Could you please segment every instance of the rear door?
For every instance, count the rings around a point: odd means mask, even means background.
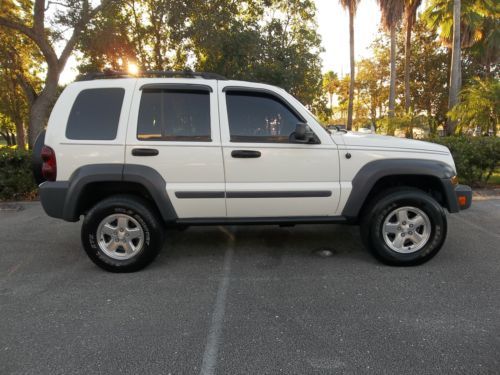
[[[167,79],[138,79],[131,108],[125,153],[126,163],[151,167],[161,174],[166,183],[166,191],[179,218],[210,217],[226,217],[224,193],[224,173],[220,137],[216,81],[196,79]]]
[[[339,163],[337,146],[328,134],[295,99],[281,90],[263,85],[245,83],[245,87],[236,81],[219,81],[220,121],[226,180],[226,204],[228,217],[265,217],[322,216],[334,215],[340,199]],[[289,137],[299,122],[308,124],[317,137],[317,144],[303,144],[293,143]]]

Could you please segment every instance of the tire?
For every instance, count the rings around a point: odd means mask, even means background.
[[[145,267],[154,260],[161,249],[163,244],[164,234],[163,224],[155,210],[147,201],[138,197],[126,195],[117,195],[105,199],[94,206],[84,218],[81,233],[81,238],[84,249],[92,261],[101,268],[111,272],[135,272]]]
[[[46,131],[44,130],[39,133],[36,139],[35,143],[32,150],[32,161],[31,159],[33,175],[36,183],[38,186],[45,181],[45,179],[42,174],[42,166],[43,162],[41,156],[41,152],[44,145]]]
[[[363,213],[361,223],[361,235],[363,242],[376,258],[386,264],[397,266],[411,266],[421,264],[429,260],[436,255],[441,248],[446,238],[447,230],[447,223],[446,214],[442,206],[431,196],[420,190],[408,187],[404,187],[391,190],[375,198]]]

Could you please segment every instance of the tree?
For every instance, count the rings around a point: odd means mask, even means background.
[[[498,54],[498,46],[500,38],[498,15],[499,14],[498,1],[492,0],[432,0],[423,15],[429,27],[439,31],[442,42],[446,47],[451,48],[451,54],[448,107],[449,111],[459,102],[459,94],[462,84],[463,67],[462,61],[466,64],[473,65],[472,70],[476,72],[471,74],[472,78],[479,70],[480,60],[484,65],[482,72],[486,75],[491,74],[491,65],[496,61]],[[453,134],[456,123],[448,117],[447,126],[447,134]],[[463,57],[474,57],[475,61],[471,62]],[[470,48],[474,51],[463,51]]]
[[[410,72],[411,50],[411,38],[412,30],[417,20],[417,9],[421,4],[423,0],[405,0],[405,6],[404,13],[406,34],[405,43],[405,65],[404,82],[405,104],[405,111],[409,112],[411,104],[410,89]]]
[[[427,28],[424,22],[420,20],[414,26],[411,48],[410,72],[412,70],[412,78],[410,82],[410,95],[413,111],[418,114],[425,113],[427,118],[427,125],[431,133],[435,134],[438,125],[446,121],[448,93],[448,89],[449,55],[447,49],[443,47],[439,41],[437,32]],[[406,41],[402,39],[399,43],[401,47]]]
[[[465,130],[466,125],[470,129],[478,128],[485,132],[489,131],[496,135],[497,127],[500,122],[500,83],[497,79],[491,78],[480,79],[476,78],[472,83],[464,88],[461,93],[461,100],[450,112],[450,118],[455,121],[460,121],[461,130]]]
[[[331,71],[327,71],[323,76],[323,79],[322,84],[323,90],[328,96],[330,110],[331,109],[333,108],[333,99],[334,95],[338,92],[339,86],[339,80],[338,76],[335,72]]]
[[[367,110],[371,124],[377,130],[377,117],[382,115],[382,111],[384,98],[387,94],[387,90],[384,84],[388,81],[388,77],[386,65],[381,62],[376,53],[374,53],[374,59],[363,59],[357,63],[357,102]]]
[[[40,80],[37,76],[41,71],[40,67],[42,64],[43,59],[41,55],[33,44],[28,38],[9,33],[0,28],[0,88],[0,112],[2,115],[4,127],[8,122],[15,133],[16,140],[15,141],[19,148],[25,149],[26,145],[25,129],[28,122],[28,117],[29,108],[33,95],[32,88],[40,89]]]
[[[355,84],[355,69],[354,46],[354,19],[358,5],[360,0],[339,0],[343,8],[348,9],[349,15],[349,32],[350,54],[350,75],[349,98],[348,109],[347,128],[348,130],[352,129],[353,113],[354,96]]]
[[[215,72],[233,79],[253,80],[278,85],[289,91],[305,104],[310,106],[316,102],[321,92],[321,43],[317,30],[314,1],[308,0],[274,0],[258,1],[220,0],[129,0],[123,5],[112,5],[94,19],[79,46],[82,55],[80,71],[102,69],[106,67],[124,69],[128,61],[136,61],[141,69],[180,70],[189,69]]]
[[[0,84],[2,88],[0,92],[0,133],[4,138],[8,145],[18,145],[19,148],[24,149],[26,145],[25,140],[24,122],[27,112],[26,102],[24,100],[22,91],[17,81],[5,68],[1,68],[0,73]]]
[[[390,53],[390,81],[389,104],[389,118],[394,117],[395,113],[396,83],[396,30],[402,18],[404,7],[404,0],[378,0],[382,15],[382,19],[381,22],[384,29],[390,32],[391,43],[390,44],[391,48]]]
[[[450,81],[449,94],[448,109],[450,110],[458,103],[459,97],[459,92],[461,88],[461,41],[460,32],[461,24],[460,20],[461,16],[461,0],[453,0],[453,35],[452,52],[450,74]],[[448,135],[454,134],[456,123],[450,119],[447,123],[446,131]]]
[[[95,17],[102,8],[113,0],[102,0],[100,5],[93,8],[88,0],[67,0],[57,3],[57,11],[52,22],[48,19],[47,12],[48,8],[56,3],[50,2],[47,5],[45,0],[37,0],[33,2],[26,0],[17,1],[11,0],[4,0],[0,12],[0,27],[19,33],[32,41],[40,51],[43,56],[47,69],[42,91],[37,92],[32,87],[33,99],[30,107],[29,126],[29,144],[33,145],[38,134],[43,129],[51,106],[57,97],[59,77],[84,30],[91,19]],[[62,44],[62,50],[60,54],[56,54],[55,43]],[[66,29],[70,29],[67,40],[64,34]],[[66,9],[63,12],[60,8]],[[66,39],[66,43],[61,42]]]

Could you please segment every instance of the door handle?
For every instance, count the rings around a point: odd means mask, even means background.
[[[135,156],[155,156],[159,154],[159,150],[150,148],[136,148],[132,149],[132,155]]]
[[[231,156],[234,158],[258,158],[261,156],[261,152],[260,151],[248,150],[234,150],[231,152]]]

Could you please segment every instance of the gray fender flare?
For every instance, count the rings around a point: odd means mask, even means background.
[[[448,210],[451,212],[459,212],[459,207],[456,198],[453,185],[449,179],[455,175],[454,169],[449,165],[439,161],[415,159],[383,159],[373,161],[363,166],[354,177],[352,181],[352,189],[349,197],[343,210],[342,215],[349,218],[354,218],[358,217],[368,195],[373,187],[381,178],[393,175],[412,175],[431,176],[439,179],[444,191]]]
[[[91,183],[102,182],[130,182],[142,185],[149,193],[153,199],[162,217],[165,222],[172,222],[176,220],[177,216],[166,191],[166,182],[163,178],[157,171],[150,167],[139,165],[109,164],[95,164],[80,167],[72,174],[69,180],[63,212],[63,219],[70,221],[77,221],[79,216],[78,207],[82,194],[86,186]]]

